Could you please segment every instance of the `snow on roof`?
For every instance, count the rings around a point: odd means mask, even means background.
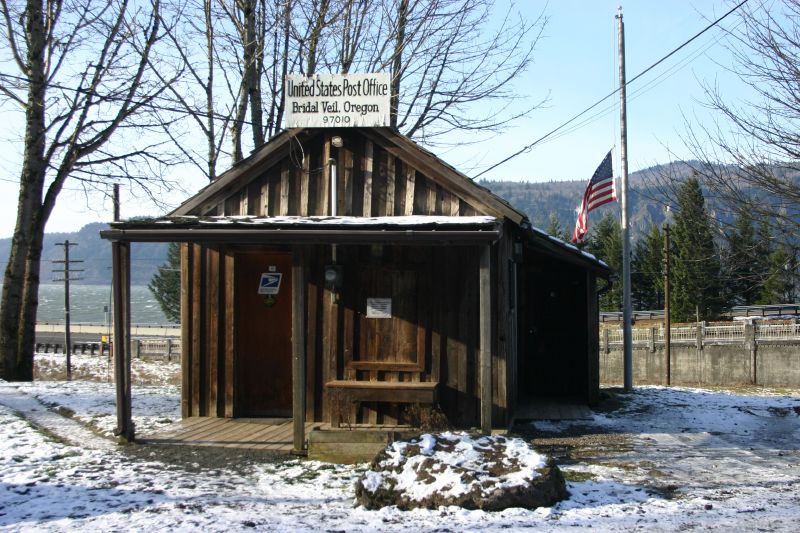
[[[355,225],[363,226],[378,225],[416,226],[425,225],[492,225],[498,220],[494,217],[488,216],[427,216],[423,215],[401,216],[362,217],[348,216],[283,216],[261,217],[246,215],[239,216],[217,216],[201,217],[193,216],[165,217],[154,222],[158,224],[179,224],[194,223],[212,225],[234,224],[243,225]]]
[[[590,253],[584,251],[571,243],[562,240],[549,234],[545,231],[531,225],[530,228],[533,232],[542,236],[564,248],[571,250],[578,253],[587,258],[597,262],[606,267],[610,268],[606,263]]]

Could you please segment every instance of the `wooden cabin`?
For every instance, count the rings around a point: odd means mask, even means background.
[[[407,406],[414,404],[437,406],[454,426],[489,429],[509,425],[519,405],[538,396],[576,399],[591,404],[599,398],[597,278],[608,278],[609,268],[589,255],[530,226],[527,216],[399,133],[387,128],[351,128],[343,129],[298,129],[282,132],[162,219],[114,223],[103,235],[114,245],[115,333],[124,350],[129,313],[126,302],[130,242],[182,242],[182,413],[184,417],[293,417],[297,451],[304,447],[303,421],[319,421],[352,426],[405,424]],[[132,425],[128,430],[130,385],[125,376],[127,354],[118,352],[119,391],[121,434],[132,437]]]

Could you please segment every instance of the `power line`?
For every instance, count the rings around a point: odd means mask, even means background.
[[[558,132],[599,105],[618,93],[620,90],[620,86],[568,120],[511,155],[485,169],[472,178],[475,179],[520,155],[528,151],[536,145]],[[629,80],[626,81],[625,87],[633,83],[695,40],[722,21],[750,0],[743,0],[727,12],[680,45]]]
[[[616,88],[612,91],[576,115],[511,155],[485,169],[472,178],[475,179],[529,150],[535,146],[552,137],[563,129],[619,92],[620,88]],[[741,2],[680,45],[626,82],[626,87],[636,81],[701,36],[748,2],[750,0],[742,0]],[[159,100],[171,102],[168,98],[160,96],[154,96],[150,102],[137,102],[138,106],[157,111],[163,111],[175,113],[187,116],[208,115],[208,110],[192,110],[182,107],[152,103]],[[71,87],[55,82],[50,82],[47,87],[89,95],[97,96],[104,101],[127,101],[127,96],[98,95],[97,91],[81,87]],[[613,104],[610,108],[606,108],[550,140],[554,140],[570,133],[608,113],[617,104]],[[12,74],[0,73],[0,78],[29,82],[28,78]],[[214,118],[220,120],[228,120],[229,116],[213,111],[209,114]],[[252,121],[243,118],[240,122],[245,125],[252,126]],[[646,86],[633,94],[632,98],[647,90]],[[18,181],[0,178],[0,181],[18,183]],[[650,87],[656,83],[651,80]]]

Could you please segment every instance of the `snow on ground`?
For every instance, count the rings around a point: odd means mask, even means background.
[[[113,381],[113,366],[107,356],[73,355],[71,359],[73,381],[38,381],[18,385],[19,389],[37,398],[46,405],[62,406],[67,409],[66,413],[106,436],[111,437],[116,426],[116,393]],[[158,360],[136,359],[131,364],[133,420],[136,431],[143,433],[151,433],[164,426],[180,419],[179,362],[169,362]],[[35,354],[35,374],[43,376],[65,374],[65,356],[61,354]]]
[[[0,382],[0,531],[219,531],[242,530],[275,531],[572,531],[591,527],[598,531],[672,531],[685,529],[795,531],[800,517],[800,391],[762,392],[732,392],[679,388],[645,387],[628,394],[612,393],[618,404],[595,414],[594,420],[533,424],[525,428],[539,442],[570,453],[555,453],[568,480],[569,499],[551,508],[533,510],[511,509],[497,513],[448,508],[402,512],[392,507],[373,512],[353,505],[353,484],[366,467],[334,465],[248,452],[149,446],[118,446],[107,449],[87,448],[32,425],[18,412],[3,406],[6,399],[21,392],[105,433],[114,425],[114,388],[105,381],[42,381],[22,386]],[[133,410],[138,427],[178,418],[178,394],[175,386],[134,384]]]

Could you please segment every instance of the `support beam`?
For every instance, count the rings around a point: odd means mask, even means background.
[[[372,203],[373,175],[373,150],[374,150],[372,141],[368,140],[365,143],[363,163],[364,188],[363,201],[363,210],[362,212],[364,217],[372,217],[372,212],[371,207]]]
[[[305,438],[306,384],[305,322],[305,283],[303,254],[301,248],[295,247],[292,254],[292,350],[293,422],[293,453],[300,455],[306,455]]]
[[[287,162],[284,161],[281,166],[280,183],[280,195],[278,212],[280,216],[285,216],[289,214],[289,191],[290,185],[289,174],[290,170]]]
[[[491,352],[492,342],[491,301],[491,245],[482,246],[479,271],[479,330],[480,402],[481,428],[484,433],[489,434],[492,428],[492,385],[491,364],[492,356]]]
[[[130,242],[112,242],[113,305],[114,323],[114,356],[117,408],[117,426],[114,434],[131,443],[135,436],[131,413],[131,370],[130,347]]]

